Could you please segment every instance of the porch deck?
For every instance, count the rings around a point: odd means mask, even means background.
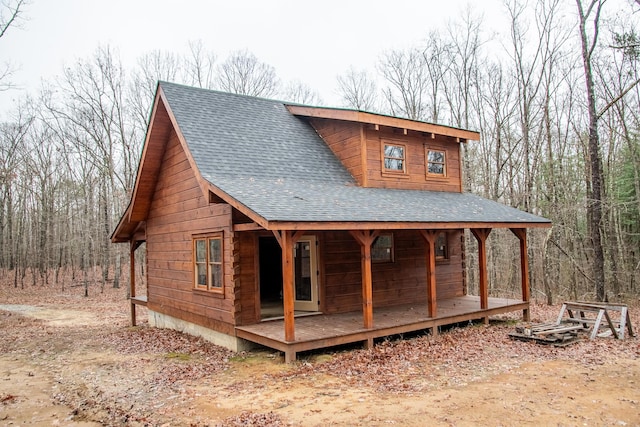
[[[374,328],[364,329],[362,312],[353,312],[336,314],[295,317],[295,341],[287,342],[284,336],[284,320],[270,320],[251,325],[236,327],[236,336],[249,341],[284,352],[287,363],[294,360],[298,352],[364,341],[367,345],[372,345],[375,338],[432,328],[464,321],[486,318],[493,315],[528,309],[529,303],[518,300],[499,298],[489,298],[488,309],[480,309],[480,298],[476,296],[464,296],[450,299],[438,300],[437,317],[432,318],[428,316],[426,303],[421,305],[417,304],[389,307],[374,308]]]

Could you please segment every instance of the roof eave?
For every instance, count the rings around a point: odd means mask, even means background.
[[[419,121],[389,116],[356,110],[330,108],[324,107],[315,107],[289,104],[285,106],[291,114],[298,116],[338,120],[369,124],[381,126],[385,126],[458,138],[460,143],[469,140],[480,141],[480,136],[479,132]]]
[[[371,230],[434,229],[451,230],[455,229],[496,228],[510,229],[513,228],[550,228],[552,225],[551,221],[545,222],[481,222],[475,221],[453,222],[405,222],[343,221],[270,221],[262,226],[268,230],[351,230]]]

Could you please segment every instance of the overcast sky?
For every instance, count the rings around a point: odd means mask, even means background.
[[[337,103],[335,91],[337,75],[345,72],[350,65],[373,70],[375,62],[385,50],[417,45],[433,27],[443,25],[448,19],[454,19],[467,6],[467,0],[376,0],[270,1],[122,0],[33,0],[25,9],[26,20],[19,27],[11,28],[0,41],[0,61],[10,61],[18,70],[12,82],[34,94],[42,81],[60,74],[64,66],[90,57],[101,43],[115,48],[127,69],[132,69],[138,57],[155,49],[186,51],[190,40],[200,40],[222,60],[232,51],[246,48],[262,61],[274,66],[279,77],[285,81],[298,79],[315,89],[327,103]],[[0,91],[0,114],[8,109],[25,90]],[[499,0],[484,0],[475,6],[490,17],[502,12]]]

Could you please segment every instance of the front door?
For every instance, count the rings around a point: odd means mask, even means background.
[[[315,236],[304,236],[299,239],[294,248],[294,262],[295,266],[294,275],[295,298],[294,303],[294,307],[296,311],[318,311],[319,307],[318,284],[317,247],[317,241]]]

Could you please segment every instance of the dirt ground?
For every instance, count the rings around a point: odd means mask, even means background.
[[[85,299],[80,290],[26,289],[0,288],[0,425],[60,426],[141,425],[166,426],[245,425],[262,426],[393,425],[412,426],[543,425],[566,426],[640,426],[640,340],[636,337],[621,341],[606,337],[558,348],[508,340],[507,335],[516,324],[510,319],[494,320],[489,327],[478,325],[454,328],[435,337],[423,335],[379,342],[371,351],[355,347],[304,354],[296,364],[285,365],[280,354],[266,349],[237,355],[196,338],[169,331],[149,328],[146,324],[133,328],[128,326],[128,306],[123,290],[96,289]],[[551,320],[557,313],[558,307],[533,306],[534,320]],[[640,326],[636,308],[632,310],[632,321],[637,330]]]

